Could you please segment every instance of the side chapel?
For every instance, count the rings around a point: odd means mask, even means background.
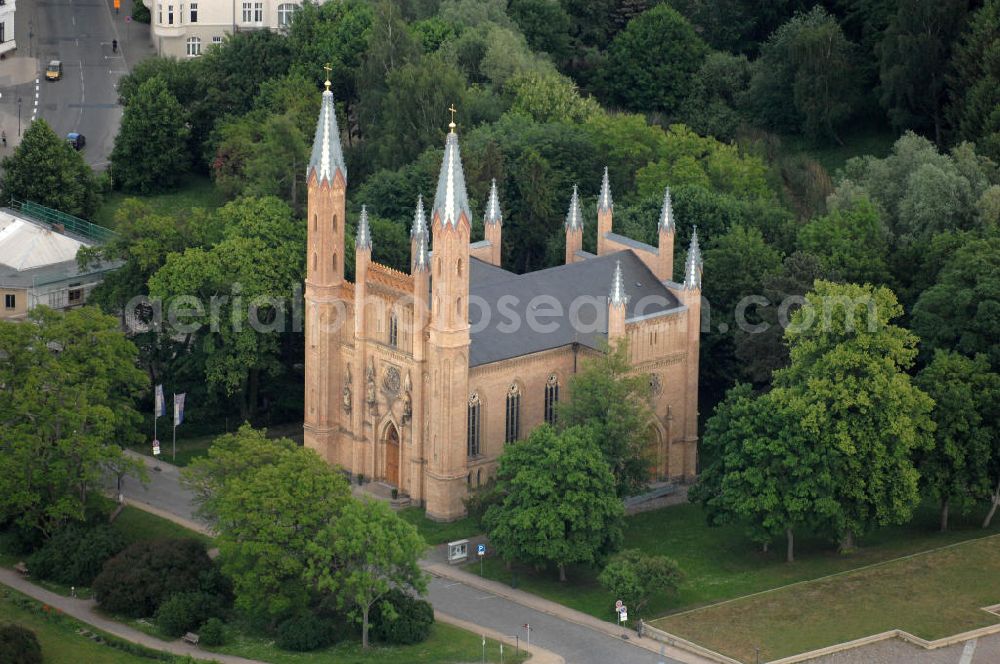
[[[485,209],[485,240],[470,243],[470,210],[454,120],[449,127],[436,193],[428,214],[418,198],[411,231],[411,268],[408,274],[374,262],[367,212],[363,207],[356,234],[355,283],[344,280],[346,171],[330,85],[327,80],[308,168],[308,232],[305,295],[305,445],[349,472],[386,483],[425,508],[429,518],[444,521],[462,517],[466,492],[495,476],[500,452],[542,423],[554,421],[556,403],[567,397],[570,377],[607,342],[627,337],[633,370],[649,376],[654,420],[649,437],[652,476],[688,481],[696,474],[698,368],[702,265],[696,233],[692,236],[682,283],[672,282],[675,227],[669,190],[664,193],[656,248],[612,232],[613,204],[606,168],[598,199],[596,255],[582,251],[583,219],[575,186],[566,216],[566,264],[518,276],[500,267],[503,218],[495,181]]]

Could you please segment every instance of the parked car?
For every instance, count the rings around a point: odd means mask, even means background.
[[[74,149],[79,150],[83,149],[85,145],[85,136],[79,133],[75,132],[71,132],[67,134],[66,139],[67,141]]]
[[[51,81],[56,81],[61,79],[63,71],[62,66],[62,62],[59,60],[51,60],[48,65],[45,72],[45,79]]]

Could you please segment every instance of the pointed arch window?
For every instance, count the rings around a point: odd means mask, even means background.
[[[388,342],[390,346],[395,347],[398,345],[398,320],[395,312],[390,313],[388,324]]]
[[[481,419],[481,402],[478,393],[473,393],[470,397],[468,403],[467,456],[472,457],[480,456],[481,451],[480,441]]]
[[[552,374],[547,378],[545,389],[544,412],[545,422],[551,425],[555,425],[557,417],[556,413],[556,409],[559,399],[559,384],[557,374]]]
[[[505,441],[507,443],[515,442],[519,438],[520,428],[520,407],[521,393],[518,385],[515,383],[509,387],[506,399],[506,418]]]

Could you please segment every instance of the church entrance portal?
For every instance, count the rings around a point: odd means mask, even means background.
[[[400,447],[400,442],[398,430],[393,424],[389,424],[386,428],[384,436],[385,450],[385,478],[388,483],[397,487],[399,486]]]

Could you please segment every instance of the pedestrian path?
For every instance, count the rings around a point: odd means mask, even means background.
[[[256,660],[233,656],[207,652],[180,640],[168,642],[149,635],[122,623],[107,618],[96,611],[94,599],[81,599],[62,596],[40,587],[23,578],[12,570],[0,568],[0,584],[10,587],[63,613],[113,636],[156,650],[167,652],[181,656],[187,655],[199,660],[216,661],[225,664],[263,664]]]

